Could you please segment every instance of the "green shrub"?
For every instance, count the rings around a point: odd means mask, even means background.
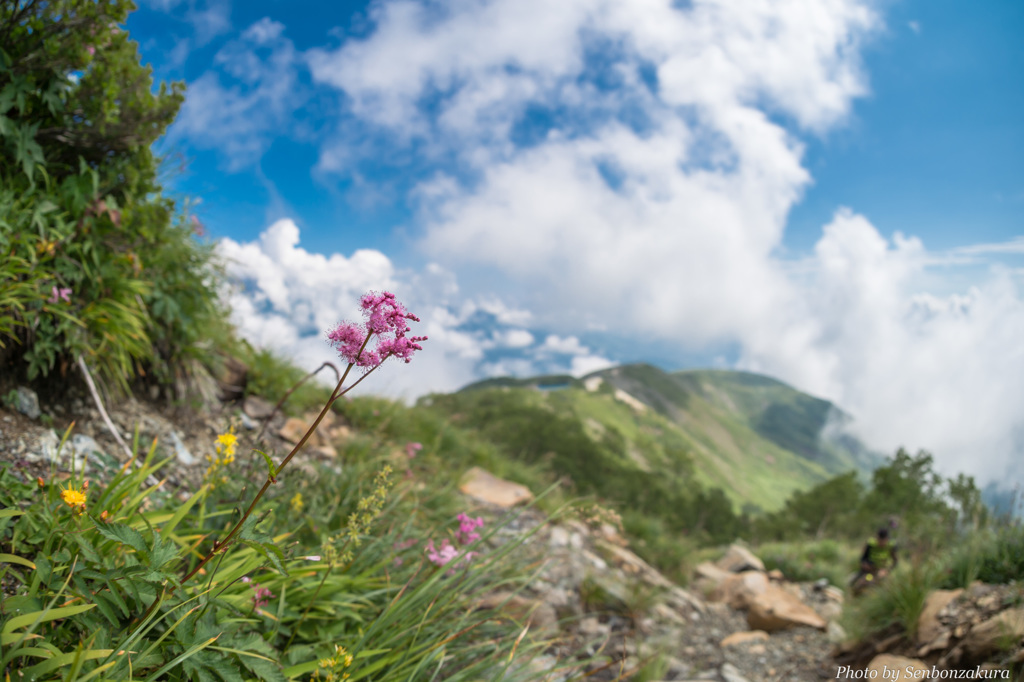
[[[756,552],[768,570],[776,569],[781,571],[790,581],[813,581],[826,577],[832,585],[845,588],[851,574],[856,569],[859,552],[856,546],[835,540],[821,540],[817,541],[764,543],[758,546]]]
[[[862,639],[896,625],[911,639],[916,635],[917,624],[928,594],[939,586],[941,575],[935,563],[917,562],[909,566],[904,562],[891,574],[875,587],[870,589],[860,597],[848,602],[843,615],[843,625],[854,638]]]
[[[975,532],[970,534],[951,551],[944,570],[943,587],[950,589],[969,586],[971,582],[978,580],[992,584],[1000,584],[1024,580],[1024,526],[1017,524],[1008,524],[995,529]]]
[[[207,359],[202,335],[224,318],[216,299],[217,272],[210,248],[196,242],[188,210],[163,194],[157,179],[158,161],[149,149],[173,119],[184,97],[180,83],[154,89],[149,69],[141,67],[136,46],[120,28],[132,6],[128,1],[59,0],[45,3],[26,3],[0,17],[0,34],[5,35],[0,62],[0,249],[0,361],[13,369],[9,377],[32,380],[59,370],[63,376],[81,356],[108,385],[125,389],[132,378],[143,373],[164,383],[170,381],[181,361],[189,357]]]

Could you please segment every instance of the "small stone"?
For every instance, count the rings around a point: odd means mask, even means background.
[[[721,668],[720,673],[725,682],[748,682],[747,680],[734,665],[728,663],[724,663]]]
[[[522,485],[510,482],[499,478],[479,467],[472,467],[465,476],[462,484],[459,489],[463,493],[489,503],[508,508],[532,500],[534,496],[529,489]]]
[[[185,444],[177,431],[172,430],[169,437],[174,448],[177,460],[182,464],[187,466],[195,464],[198,460],[192,454]]]
[[[20,385],[16,390],[16,395],[15,406],[18,411],[31,419],[38,419],[41,413],[38,400],[36,393],[29,388]]]
[[[240,416],[240,420],[243,427],[248,430],[254,430],[258,427],[258,423],[255,421],[244,412],[242,412]]]
[[[268,401],[258,396],[250,395],[245,398],[243,405],[243,413],[252,419],[261,420],[269,418],[272,414],[275,406]]]
[[[301,419],[294,417],[287,420],[278,433],[281,438],[293,444],[298,443],[306,432],[309,426]]]
[[[752,643],[753,642],[768,640],[770,636],[767,632],[760,630],[748,631],[736,632],[726,637],[721,641],[720,646],[725,647]]]
[[[569,532],[561,526],[555,526],[551,528],[549,543],[552,548],[564,547],[568,546],[570,538]]]

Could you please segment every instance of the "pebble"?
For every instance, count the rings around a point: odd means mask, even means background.
[[[33,420],[39,418],[41,413],[37,396],[35,392],[28,388],[20,385],[16,390],[16,397],[15,406],[18,411]]]
[[[182,464],[187,466],[195,464],[198,461],[184,443],[180,435],[176,430],[171,430],[169,436],[174,449],[177,460]]]

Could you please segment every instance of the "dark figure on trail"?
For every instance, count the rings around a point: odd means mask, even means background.
[[[869,539],[866,545],[860,561],[860,570],[851,583],[854,594],[858,594],[868,587],[885,577],[898,563],[898,559],[895,545],[890,541],[888,528],[882,528],[877,532],[876,536]]]

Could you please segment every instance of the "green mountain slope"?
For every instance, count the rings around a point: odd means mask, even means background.
[[[735,510],[773,510],[781,507],[790,495],[852,468],[867,473],[882,460],[851,438],[827,439],[828,426],[847,417],[829,403],[802,393],[771,378],[746,373],[704,370],[668,373],[649,365],[631,365],[600,371],[578,380],[565,376],[524,379],[493,379],[472,385],[453,395],[433,397],[432,408],[444,411],[523,461],[543,464],[573,481],[581,492],[594,492],[625,505],[682,504],[678,526],[690,528],[711,522],[701,518],[701,510],[715,507],[712,489],[719,488]]]

